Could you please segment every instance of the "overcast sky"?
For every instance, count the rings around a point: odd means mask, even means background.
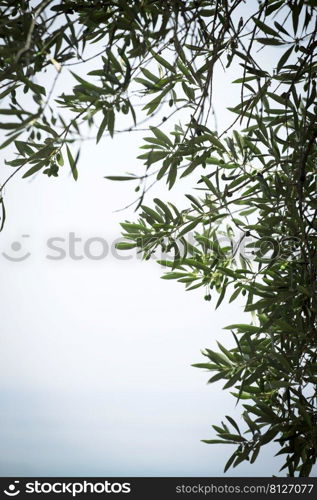
[[[40,174],[29,180],[16,177],[6,190],[8,220],[0,237],[1,303],[0,400],[1,475],[102,475],[139,475],[222,476],[225,461],[233,450],[230,446],[208,446],[199,440],[215,437],[210,424],[218,424],[226,414],[238,418],[240,411],[230,393],[221,391],[221,384],[206,385],[209,373],[190,367],[192,363],[203,361],[200,349],[215,346],[216,338],[226,345],[231,345],[230,333],[221,329],[228,324],[248,320],[238,302],[214,311],[214,304],[203,301],[203,290],[186,292],[181,284],[160,279],[163,270],[154,262],[140,262],[134,252],[118,254],[113,251],[113,244],[120,235],[119,221],[136,218],[132,209],[118,213],[113,212],[135,199],[129,183],[112,183],[102,178],[106,175],[140,170],[140,161],[135,159],[143,135],[132,133],[103,139],[97,148],[92,140],[84,143],[80,161],[78,183],[73,182],[66,168],[59,178],[49,178]],[[224,107],[238,102],[239,96],[228,83],[237,75],[218,73],[214,89],[219,128],[229,121]],[[277,472],[280,460],[272,458],[272,449],[267,447],[253,466],[245,462],[227,475],[249,476],[270,475]],[[149,200],[155,196],[175,202],[180,208],[186,204],[183,194],[192,182],[190,178],[169,193],[160,185],[149,194]],[[73,80],[65,71],[57,89],[72,84]],[[48,248],[48,241],[51,237],[60,250]],[[8,158],[2,150],[1,160]]]

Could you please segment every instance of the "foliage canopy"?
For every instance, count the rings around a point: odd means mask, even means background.
[[[255,2],[188,0],[97,0],[66,1],[45,0],[40,2],[0,0],[1,128],[6,134],[0,148],[16,145],[16,157],[6,162],[14,170],[0,190],[19,172],[25,177],[41,172],[51,177],[57,176],[66,159],[76,181],[79,154],[77,144],[83,126],[96,127],[96,143],[107,134],[114,136],[119,115],[126,115],[131,121],[130,131],[146,127],[148,134],[144,139],[139,158],[144,164],[144,173],[107,176],[111,180],[136,182],[138,221],[122,223],[125,241],[117,246],[122,249],[138,248],[146,260],[159,249],[168,256],[159,262],[167,268],[164,279],[176,279],[189,290],[202,287],[206,300],[218,293],[217,308],[227,296],[230,303],[240,296],[252,317],[250,324],[231,324],[225,328],[233,333],[234,347],[203,351],[206,361],[195,365],[213,373],[209,382],[222,380],[242,407],[243,429],[229,416],[219,425],[213,425],[218,437],[205,442],[235,444],[236,448],[225,466],[225,470],[246,460],[254,463],[262,446],[273,441],[279,444],[278,454],[286,456],[283,466],[289,476],[308,476],[317,457],[316,272],[317,203],[316,198],[316,123],[317,21],[315,0],[268,0]],[[239,86],[240,100],[232,109],[232,124],[225,130],[217,130],[213,108],[215,75],[232,67],[239,75],[232,85]],[[144,204],[144,197],[152,182],[166,182],[169,190],[186,176],[192,176],[194,185],[184,209],[156,198],[150,207]],[[70,93],[54,96],[54,86],[61,72],[71,69],[75,84]],[[97,67],[86,76],[76,72],[76,64],[95,59]],[[56,76],[49,90],[41,83],[48,68],[54,68]],[[5,219],[4,199],[2,195],[2,227]]]

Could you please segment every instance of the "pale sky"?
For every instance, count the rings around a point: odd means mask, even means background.
[[[200,349],[215,346],[216,339],[227,345],[231,344],[230,333],[222,329],[225,325],[250,320],[242,313],[242,303],[225,304],[215,312],[212,304],[203,300],[204,290],[185,292],[182,284],[161,280],[162,269],[154,262],[142,262],[131,252],[131,259],[119,259],[111,253],[101,260],[88,260],[85,249],[98,256],[100,242],[88,242],[92,238],[103,238],[111,246],[120,235],[119,221],[136,218],[132,209],[118,213],[113,212],[135,199],[130,183],[112,183],[102,178],[106,175],[140,171],[140,161],[136,159],[143,134],[131,133],[102,139],[97,148],[93,140],[84,143],[79,166],[79,179],[76,184],[69,175],[67,167],[58,179],[40,174],[29,180],[16,177],[6,190],[7,223],[0,236],[1,304],[0,398],[2,402],[0,416],[0,475],[5,476],[41,475],[98,476],[221,476],[226,462],[234,447],[203,444],[200,440],[216,437],[210,424],[217,424],[228,414],[239,420],[240,407],[235,408],[235,400],[227,391],[223,393],[221,383],[206,385],[209,373],[190,367],[192,363],[204,361]],[[228,112],[223,108],[239,102],[239,90],[227,84],[238,76],[232,71],[225,77],[219,71],[215,84],[217,118],[220,128],[228,123]],[[282,460],[272,457],[272,447],[266,447],[252,466],[246,462],[228,472],[228,476],[262,476],[276,474]],[[169,193],[161,185],[149,193],[148,202],[155,196],[172,201],[181,208],[185,206],[184,192],[189,191],[193,181],[189,178]],[[53,237],[64,238],[58,243],[67,253],[63,260],[48,260],[47,240]],[[82,240],[76,243],[76,252],[85,258],[76,260],[70,258],[68,248],[70,232]],[[72,84],[72,78],[65,71],[58,88]],[[14,258],[31,253],[23,262],[11,262],[1,252]],[[8,159],[7,153],[1,152],[1,160]]]

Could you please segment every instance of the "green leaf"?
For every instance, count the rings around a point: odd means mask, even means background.
[[[184,235],[191,231],[193,229],[200,223],[200,219],[199,218],[189,223],[182,229],[178,235],[178,239],[179,238]]]
[[[155,221],[159,223],[163,223],[164,222],[162,218],[156,211],[151,208],[144,205],[141,205],[141,207],[146,214]]]
[[[189,274],[182,272],[170,272],[168,273],[167,273],[162,276],[161,275],[161,279],[169,280],[174,279],[178,279],[186,276]]]
[[[286,42],[283,42],[279,39],[273,38],[269,38],[269,37],[267,38],[256,38],[256,42],[257,41],[263,45],[268,45],[273,46],[282,45]]]
[[[224,469],[224,473],[228,470],[234,461],[237,455],[236,454],[235,452],[229,459],[226,464]]]
[[[273,37],[277,37],[280,38],[280,37],[279,33],[275,30],[258,19],[257,18],[253,18],[253,22],[265,33],[271,35],[273,35]]]
[[[207,444],[232,444],[232,441],[227,441],[224,439],[213,439],[209,440],[200,440],[203,442]]]
[[[164,202],[157,198],[154,198],[154,202],[158,207],[162,209],[166,217],[167,221],[172,221],[173,219],[173,215],[169,208]]]
[[[44,166],[44,162],[39,162],[39,163],[32,167],[24,174],[22,178],[26,178],[41,170]]]
[[[157,54],[151,49],[150,48],[150,52],[154,58],[154,59],[171,72],[174,73],[175,71],[174,67],[171,64],[158,54]]]
[[[77,181],[78,177],[78,173],[76,165],[78,158],[79,155],[77,154],[75,161],[68,146],[67,144],[66,146],[67,154],[71,170],[74,180]]]
[[[226,291],[227,287],[226,283],[225,285],[224,283],[222,286],[220,295],[218,301],[217,301],[215,309],[217,309],[221,304],[225,296]]]
[[[116,243],[115,247],[119,250],[127,250],[135,248],[137,245],[134,243],[122,242],[118,242],[120,243]]]
[[[209,134],[208,137],[210,141],[216,148],[222,151],[226,151],[226,149],[223,143],[214,135]]]
[[[240,293],[242,289],[243,288],[238,287],[233,293],[230,298],[229,301],[229,303],[233,302],[236,299]]]
[[[147,69],[145,68],[141,68],[142,73],[150,80],[151,80],[155,83],[159,82],[160,80],[160,78],[159,78],[152,73]]]
[[[150,128],[157,138],[161,140],[167,145],[172,147],[173,145],[173,144],[169,137],[162,131],[156,127],[150,126]]]
[[[138,178],[135,176],[107,176],[103,177],[109,180],[116,181],[124,181],[135,180]]]
[[[289,58],[293,50],[293,46],[291,46],[281,57],[277,65],[277,72],[279,73],[283,68],[285,64]]]
[[[239,435],[235,435],[230,433],[222,433],[222,435],[225,439],[230,440],[236,442],[245,442],[246,440],[245,438]]]
[[[224,329],[227,329],[232,330],[236,329],[241,332],[255,333],[259,333],[262,332],[262,329],[263,328],[252,325],[244,324],[234,324],[224,327]]]
[[[241,434],[239,428],[237,424],[233,418],[229,416],[226,416],[227,419],[239,434]]]
[[[98,144],[103,134],[106,127],[107,127],[108,121],[108,117],[109,116],[105,115],[102,121],[98,131],[96,139],[96,143]]]
[[[115,114],[112,108],[107,111],[107,115],[108,129],[111,137],[113,137],[114,133],[115,118]]]

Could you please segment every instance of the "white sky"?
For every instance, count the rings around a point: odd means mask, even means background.
[[[221,390],[221,384],[205,385],[209,374],[191,367],[191,363],[204,361],[199,350],[215,346],[215,339],[231,344],[230,333],[221,329],[229,323],[245,321],[241,304],[234,303],[215,312],[212,304],[203,300],[203,290],[185,292],[182,284],[159,279],[162,271],[155,262],[141,262],[132,254],[131,260],[120,260],[110,255],[102,260],[47,260],[46,240],[51,237],[66,238],[63,248],[67,249],[67,237],[72,232],[83,240],[77,244],[79,254],[88,238],[102,237],[111,245],[120,235],[119,221],[135,218],[132,211],[113,213],[135,197],[130,183],[114,183],[104,180],[102,176],[140,170],[140,161],[136,160],[142,134],[131,133],[103,139],[97,148],[92,140],[83,145],[77,184],[68,174],[67,167],[58,179],[38,175],[30,180],[16,178],[6,189],[7,223],[0,237],[0,251],[15,257],[29,251],[31,256],[23,262],[12,262],[0,255],[1,277],[1,313],[0,396],[2,402],[0,416],[0,436],[1,442],[0,475],[118,475],[221,476],[232,447],[204,444],[199,440],[215,437],[211,424],[218,424],[225,415],[240,416],[233,397]],[[225,126],[229,118],[223,107],[235,104],[240,98],[227,83],[238,76],[234,73],[225,77],[219,72],[215,85],[218,125]],[[251,467],[247,462],[230,471],[227,475],[250,476],[272,475],[278,471],[280,459],[272,459],[272,449],[268,447]],[[193,184],[190,178],[168,194],[162,185],[149,194],[148,201],[156,195],[184,206],[183,192]],[[24,246],[18,253],[9,247],[17,240]],[[59,87],[73,82],[66,73]],[[1,161],[8,157],[1,151]],[[98,252],[97,244],[92,250]]]

